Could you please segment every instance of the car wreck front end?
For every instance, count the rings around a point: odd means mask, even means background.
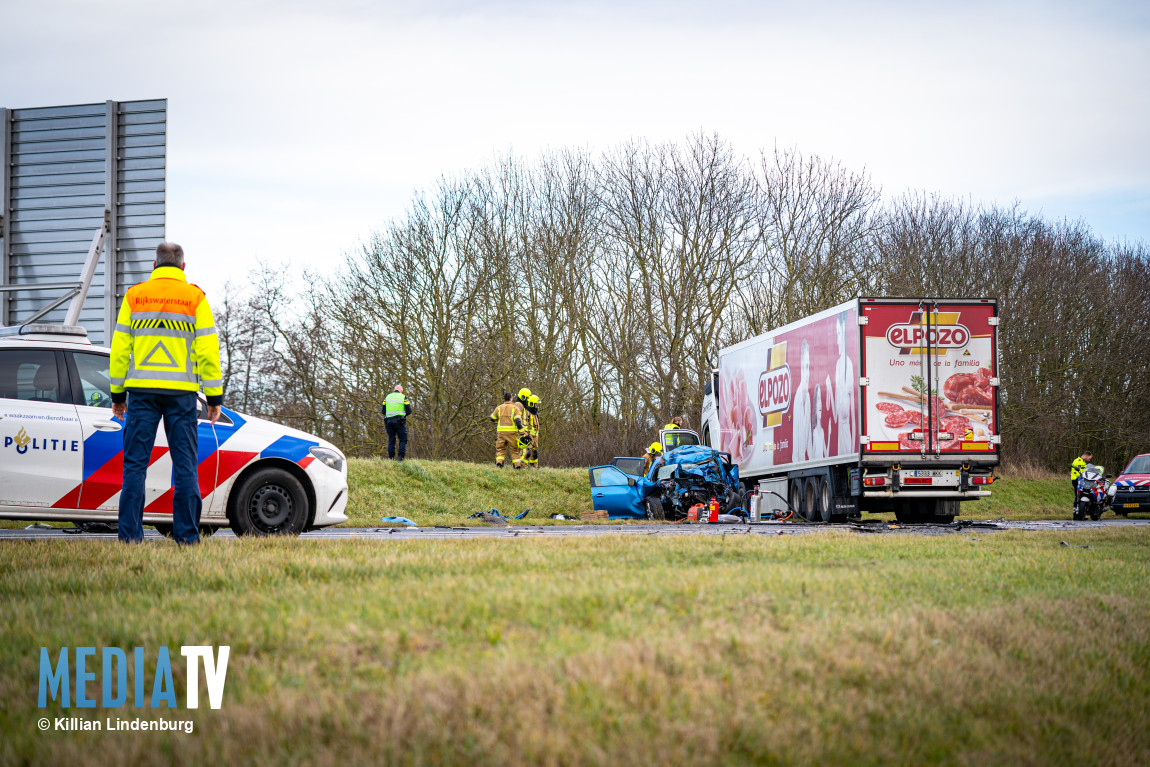
[[[593,505],[597,511],[606,511],[610,519],[646,519],[675,521],[686,518],[689,510],[694,504],[707,504],[713,497],[725,513],[745,506],[738,479],[738,467],[731,462],[729,454],[698,445],[685,445],[666,452],[654,461],[645,473],[641,473],[642,458],[616,458],[608,465],[593,467],[589,470]]]

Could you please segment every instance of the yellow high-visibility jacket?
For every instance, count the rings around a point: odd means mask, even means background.
[[[202,386],[209,405],[222,405],[223,387],[218,338],[211,309],[202,290],[188,282],[182,269],[171,265],[155,268],[149,279],[130,288],[121,305],[111,345],[110,373],[112,400],[123,402],[128,390],[175,392],[196,392]]]
[[[1072,481],[1077,479],[1088,464],[1088,463],[1080,456],[1073,460],[1070,469],[1070,478]]]

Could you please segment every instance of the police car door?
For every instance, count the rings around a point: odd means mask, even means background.
[[[83,484],[78,508],[117,512],[119,496],[122,485],[123,455],[123,422],[112,419],[108,354],[98,352],[67,352],[73,363],[69,366],[84,438],[83,447]],[[162,428],[152,458],[166,451]]]
[[[0,505],[49,508],[75,508],[81,480],[82,432],[65,373],[63,353],[52,349],[20,348],[0,348]]]
[[[109,430],[106,425],[111,417],[109,358],[107,354],[92,352],[70,352],[73,359],[73,388],[82,394],[77,407],[84,430],[84,484],[81,501],[81,508],[117,511],[122,483],[123,435],[119,430]],[[144,514],[171,514],[173,489],[172,464],[162,420],[157,433],[146,478]],[[217,445],[216,434],[206,420],[207,412],[206,405],[201,398],[198,429],[198,471],[201,494],[210,493],[215,483]]]

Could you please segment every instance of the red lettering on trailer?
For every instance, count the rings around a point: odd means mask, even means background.
[[[760,373],[758,388],[758,401],[760,413],[764,415],[771,412],[786,411],[789,407],[791,395],[791,379],[789,366],[784,364],[780,367]]]
[[[886,339],[891,346],[901,349],[919,348],[925,345],[928,338],[931,346],[944,349],[959,349],[964,347],[970,342],[970,334],[968,329],[961,324],[932,326],[928,336],[925,326],[916,324],[897,324],[891,326],[886,333]]]

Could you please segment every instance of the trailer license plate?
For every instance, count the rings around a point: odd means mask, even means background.
[[[934,486],[958,486],[960,477],[958,470],[944,469],[918,469],[914,470],[900,470],[900,482],[907,486],[923,485]]]

